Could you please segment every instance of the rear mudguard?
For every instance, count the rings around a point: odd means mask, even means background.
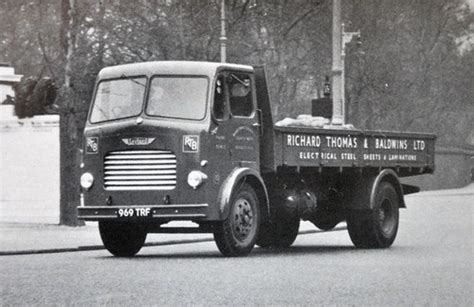
[[[220,189],[218,199],[218,204],[219,204],[221,220],[225,220],[229,216],[232,193],[243,184],[246,183],[250,184],[255,191],[259,200],[261,212],[263,219],[267,219],[270,215],[269,206],[269,199],[267,190],[263,180],[260,175],[256,170],[249,168],[235,168],[223,183]]]
[[[397,193],[399,200],[399,208],[407,208],[404,199],[404,190],[401,184],[395,171],[391,169],[385,169],[379,173],[375,176],[361,178],[355,182],[352,191],[350,199],[345,205],[351,209],[373,209],[375,202],[375,198],[378,187],[382,181],[386,181],[391,183],[394,187]]]

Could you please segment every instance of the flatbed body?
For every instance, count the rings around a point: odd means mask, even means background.
[[[300,167],[328,167],[351,168],[390,168],[397,169],[400,176],[405,176],[423,173],[431,173],[434,169],[434,150],[435,136],[430,134],[410,133],[395,132],[328,129],[308,127],[275,127],[275,166]]]

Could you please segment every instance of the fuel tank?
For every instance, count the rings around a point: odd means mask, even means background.
[[[308,220],[316,211],[317,207],[317,199],[315,194],[307,189],[303,189],[291,188],[289,189],[284,189],[279,196],[281,200],[281,204],[280,208],[283,214],[289,217],[299,217],[304,220]]]

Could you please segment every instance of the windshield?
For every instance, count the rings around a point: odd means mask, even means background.
[[[137,77],[135,78],[108,80],[101,81],[98,86],[91,113],[90,119],[91,123],[95,123],[130,117],[139,115],[141,112],[145,90],[146,78],[144,77]]]
[[[159,76],[153,78],[150,87],[150,91],[146,111],[147,115],[156,116],[178,118],[198,120],[203,119],[206,113],[206,107],[208,84],[208,79],[205,77],[189,77]]]

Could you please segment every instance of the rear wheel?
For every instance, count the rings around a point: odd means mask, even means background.
[[[218,224],[214,233],[214,237],[217,247],[224,256],[245,256],[252,250],[255,244],[259,230],[260,216],[259,205],[257,196],[251,185],[244,184],[233,193],[230,204],[230,212],[228,218],[224,221]]]
[[[392,245],[395,239],[397,233],[399,220],[399,204],[397,192],[391,183],[387,182],[382,182],[377,188],[373,209],[369,211],[362,211],[354,210],[350,212],[347,218],[347,225],[350,237],[355,246],[361,248],[386,248]]]
[[[112,254],[119,257],[129,257],[135,255],[142,247],[146,239],[147,234],[141,225],[125,222],[121,222],[99,221],[99,230],[102,241],[106,249]]]

